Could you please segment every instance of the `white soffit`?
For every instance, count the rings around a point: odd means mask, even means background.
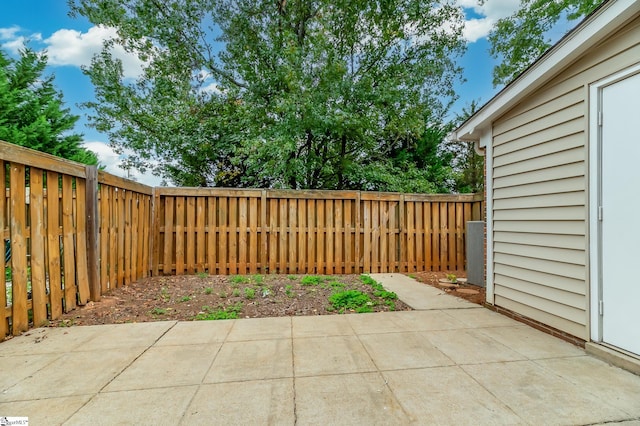
[[[492,122],[526,96],[533,92],[609,34],[614,32],[628,21],[640,11],[640,1],[634,0],[609,0],[562,39],[511,83],[502,90],[454,132],[457,140],[478,141],[483,148],[487,140],[486,134],[490,132]]]

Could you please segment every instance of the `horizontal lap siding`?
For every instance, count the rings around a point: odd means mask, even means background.
[[[587,141],[587,97],[589,84],[617,70],[638,62],[640,55],[640,37],[637,20],[572,65],[493,124],[493,217],[494,287],[496,304],[579,337],[587,339],[588,272]]]

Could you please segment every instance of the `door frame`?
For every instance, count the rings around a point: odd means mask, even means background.
[[[602,107],[602,93],[603,89],[622,80],[640,73],[640,63],[616,72],[589,85],[589,105],[588,124],[589,128],[588,139],[589,164],[588,168],[589,176],[589,192],[588,196],[589,204],[589,254],[588,258],[589,264],[589,304],[590,340],[596,342],[603,342],[603,318],[600,307],[603,295],[602,280],[602,224],[599,218],[599,212],[602,200],[602,182],[601,178],[602,166],[602,129],[600,116]]]

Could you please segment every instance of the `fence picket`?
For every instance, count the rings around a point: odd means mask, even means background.
[[[75,219],[76,223],[76,267],[78,291],[77,300],[80,305],[85,305],[89,300],[90,294],[87,258],[86,219],[85,210],[86,212],[86,188],[84,179],[76,178],[76,215]]]
[[[176,268],[175,266],[176,275],[182,275],[185,271],[185,250],[184,243],[185,231],[184,227],[185,209],[185,197],[176,197],[176,210],[175,214],[176,218],[175,230],[176,262]]]
[[[44,222],[43,175],[43,170],[31,167],[30,172],[30,208],[31,254],[30,258],[31,262],[32,300],[33,318],[33,322],[35,326],[40,326],[46,323],[47,319],[47,308],[48,300],[46,287],[45,266],[45,250],[44,237],[45,233]]]
[[[63,267],[64,307],[64,311],[68,312],[76,307],[76,298],[77,294],[76,287],[76,270],[75,257],[74,236],[75,232],[73,220],[73,184],[72,177],[68,175],[62,175],[62,197],[63,241]]]
[[[247,254],[247,224],[248,220],[247,213],[247,207],[248,199],[244,197],[239,199],[238,208],[239,221],[238,230],[238,272],[241,274],[246,274],[249,269]]]
[[[12,302],[12,320],[13,334],[18,335],[22,332],[28,330],[28,306],[27,271],[26,204],[25,165],[12,163],[10,175],[10,207],[11,250]]]
[[[4,161],[0,160],[0,188],[2,192],[0,195],[0,235],[2,235],[2,252],[0,255],[0,279],[0,339],[9,334],[9,326],[8,317],[10,316],[10,312],[7,308],[7,289],[6,276],[4,272],[6,270],[5,259],[5,228],[7,224],[6,217],[6,181],[6,165]]]

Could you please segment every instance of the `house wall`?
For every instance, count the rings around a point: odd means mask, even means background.
[[[589,339],[588,171],[588,89],[590,84],[619,70],[640,62],[640,19],[637,15],[630,23],[603,42],[493,123],[492,140],[493,162],[491,171],[493,204],[492,213],[494,303],[583,339]]]

